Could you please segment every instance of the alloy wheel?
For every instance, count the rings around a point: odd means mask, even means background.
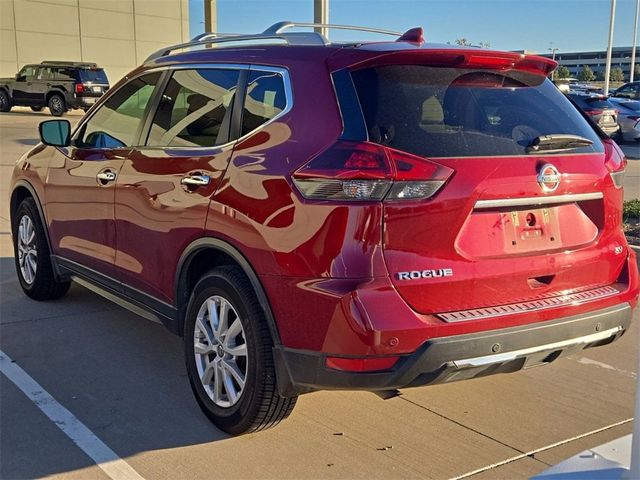
[[[29,285],[33,284],[36,276],[37,266],[37,250],[35,230],[33,222],[28,215],[24,215],[20,220],[17,237],[18,249],[18,257],[21,274],[25,282]]]
[[[63,112],[64,108],[63,107],[63,103],[62,99],[58,96],[53,96],[50,101],[49,106],[52,113],[59,113]]]
[[[245,334],[242,320],[233,306],[228,300],[220,296],[211,296],[204,301],[199,310],[196,319],[194,333],[194,353],[198,374],[205,391],[211,400],[218,406],[224,408],[229,408],[238,402],[245,388],[248,365],[248,353]]]

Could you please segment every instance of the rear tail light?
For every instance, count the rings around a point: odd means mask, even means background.
[[[585,113],[591,116],[594,116],[603,114],[604,110],[600,109],[589,109],[585,110]]]
[[[367,372],[389,370],[396,364],[399,359],[399,356],[389,356],[385,357],[374,357],[354,358],[332,357],[327,357],[325,362],[327,367],[336,370],[356,372]]]
[[[306,199],[325,200],[376,201],[383,200],[413,200],[430,198],[439,190],[453,173],[452,169],[431,162],[423,158],[371,143],[340,141],[314,158],[293,174],[293,181],[300,192]]]
[[[605,165],[609,172],[615,187],[619,189],[623,187],[624,177],[627,161],[626,157],[618,145],[612,140],[608,139],[604,140],[605,146]]]
[[[75,93],[83,93],[85,89],[85,86],[82,84],[75,84]]]

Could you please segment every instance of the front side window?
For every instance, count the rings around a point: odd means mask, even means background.
[[[204,147],[210,147],[223,144],[229,141],[229,134],[232,104],[238,83],[239,71],[230,69],[195,69],[175,71],[168,83],[153,121],[147,140],[147,146]]]
[[[602,144],[593,129],[569,101],[551,82],[540,76],[518,71],[501,71],[447,68],[416,65],[393,65],[354,71],[352,75],[371,141],[419,155],[434,157],[462,157],[527,154],[528,148],[539,135],[568,134],[584,137],[592,141],[592,145],[573,149],[570,153],[587,153],[602,151]]]
[[[18,75],[19,78],[32,78],[35,76],[36,68],[37,67],[31,66],[27,66],[22,69]]]
[[[157,72],[141,76],[127,83],[105,101],[90,119],[82,127],[74,138],[74,145],[79,148],[117,148],[133,146],[146,109],[155,87],[160,79],[161,73]]]
[[[246,96],[244,106],[242,125],[242,135],[245,135],[273,118],[285,109],[286,105],[286,97],[283,77],[279,73],[263,71],[254,71],[252,70],[249,75]]]

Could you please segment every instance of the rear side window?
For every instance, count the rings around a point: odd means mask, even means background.
[[[517,71],[503,72],[410,65],[392,65],[351,72],[364,116],[370,141],[427,157],[459,157],[527,154],[526,147],[539,135],[570,134],[585,137],[593,141],[593,145],[567,151],[573,153],[601,152],[603,148],[597,135],[576,109],[551,82],[538,76]]]
[[[218,69],[200,69],[196,70],[180,70],[174,72],[166,87],[149,133],[147,146],[210,147],[228,142],[232,102],[237,88],[239,74],[238,70]]]
[[[117,148],[133,146],[135,140],[150,99],[162,73],[157,72],[141,76],[132,80],[120,88],[103,103],[77,133],[74,140],[74,145],[79,148]]]
[[[249,74],[246,97],[245,99],[242,123],[242,136],[257,128],[272,119],[283,111],[286,106],[286,97],[283,76],[276,72],[258,71],[252,70]]]
[[[106,75],[103,69],[79,69],[78,71],[81,82],[86,83],[93,83],[108,84],[108,80]]]
[[[53,69],[55,79],[65,81],[77,81],[76,75],[73,70],[75,69],[63,67]]]

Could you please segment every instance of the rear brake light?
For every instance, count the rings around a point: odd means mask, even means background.
[[[327,357],[325,362],[327,367],[336,370],[356,372],[367,372],[387,370],[392,368],[396,364],[399,359],[399,356],[387,356],[389,357],[357,358]]]
[[[609,172],[615,187],[619,189],[623,187],[624,177],[627,161],[626,157],[618,145],[613,140],[607,139],[602,142],[605,144],[605,165]]]
[[[601,115],[604,111],[605,110],[599,109],[588,109],[584,112],[591,116]]]
[[[83,93],[84,91],[84,85],[82,84],[75,84],[75,93]]]
[[[300,192],[306,199],[327,200],[348,200],[359,201],[424,199],[432,197],[444,184],[451,175],[453,170],[429,161],[423,158],[368,142],[354,142],[340,141],[317,156],[293,174],[293,181]]]

